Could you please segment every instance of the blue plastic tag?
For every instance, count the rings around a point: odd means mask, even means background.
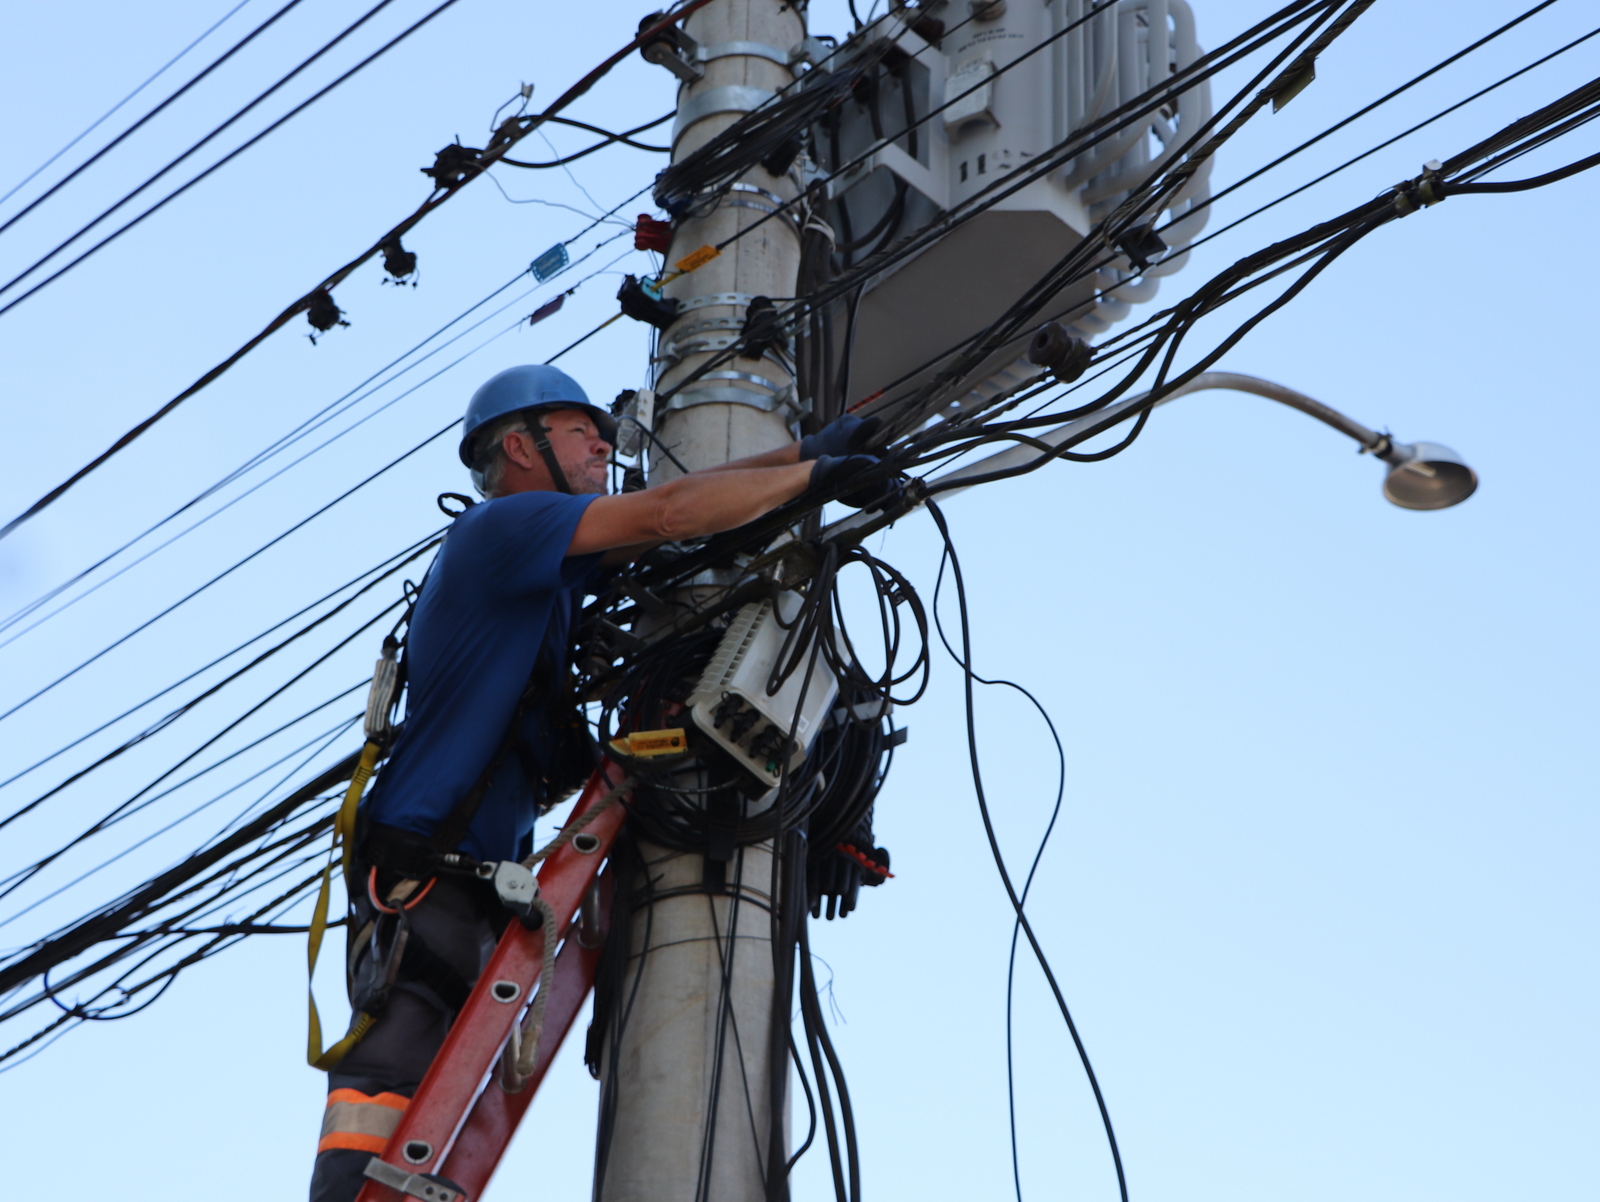
[[[566,268],[570,261],[565,243],[558,243],[533,260],[529,268],[539,282],[544,282]]]

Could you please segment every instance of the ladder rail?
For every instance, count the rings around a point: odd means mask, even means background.
[[[517,1094],[507,1094],[490,1076],[515,1024],[521,1019],[542,970],[544,931],[511,921],[379,1159],[408,1174],[438,1174],[458,1181],[473,1199],[487,1182],[591,987],[599,951],[581,948],[574,923],[584,896],[598,879],[624,820],[625,806],[619,802],[600,813],[583,830],[596,840],[581,851],[571,840],[550,856],[538,872],[539,893],[554,910],[557,928],[568,936],[556,962],[540,1052],[534,1072]],[[578,817],[623,779],[621,770],[607,761],[591,778],[571,813]],[[406,1194],[374,1180],[367,1180],[356,1202],[405,1202]],[[495,986],[509,981],[518,987],[510,1002],[497,999]],[[444,1169],[446,1163],[474,1181],[472,1185]]]
[[[600,959],[600,946],[586,947],[580,943],[576,922],[570,929],[556,961],[552,981],[552,993],[545,1013],[543,1035],[537,1060],[523,1088],[513,1094],[490,1082],[484,1089],[455,1140],[438,1173],[461,1186],[469,1199],[480,1199],[555,1056],[590,994]],[[596,882],[605,890],[611,875],[608,865]]]

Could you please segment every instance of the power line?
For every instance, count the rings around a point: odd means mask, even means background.
[[[561,277],[594,256],[601,249],[622,235],[600,241],[596,246],[518,297],[497,309],[361,395],[356,394],[498,296],[529,274],[529,270],[523,270],[361,381],[215,482],[141,532],[67,580],[30,601],[0,622],[1,633],[32,612],[199,503],[284,451],[294,444],[417,367],[493,317],[530,296],[545,284]],[[317,447],[313,454],[324,449],[376,414],[416,391],[413,387],[385,404],[380,408]],[[220,513],[288,469],[283,469],[244,493],[235,497],[184,532],[185,533]],[[559,245],[569,245],[585,235],[600,223],[597,219]],[[569,295],[601,272],[594,272],[569,286],[563,295]],[[95,589],[79,594],[72,601],[52,612],[52,617]],[[612,213],[637,197],[636,193],[614,207]],[[93,587],[98,588],[126,570],[126,567]],[[0,641],[1,648],[21,635]],[[305,461],[309,454],[294,461],[290,467]],[[176,540],[170,540],[155,550],[162,550]],[[422,383],[436,379],[437,373]],[[451,367],[464,361],[458,358]],[[142,562],[148,555],[135,562]]]
[[[232,8],[108,110],[0,197],[0,203],[6,201],[54,163],[133,99],[251,1],[240,0]]]
[[[436,531],[383,560],[199,667],[48,754],[0,782],[0,788],[6,787],[68,751],[244,651],[250,646],[374,575],[382,580],[432,547],[443,530]],[[155,722],[138,736],[123,745],[130,746],[165,727],[199,701],[204,699],[203,695],[187,702]],[[278,645],[285,646],[331,615],[331,611]],[[225,686],[254,666],[253,662],[218,683]],[[4,828],[17,814],[0,819],[0,828]]]
[[[1051,290],[1049,274],[1035,286],[1035,307],[1084,271],[1083,260],[1102,246],[1109,246],[1121,229],[1133,224],[1141,210],[1133,205],[1139,196],[1147,208],[1161,192],[1173,193],[1196,167],[1271,98],[1272,86],[1255,90],[1305,42],[1311,42],[1276,78],[1286,81],[1300,71],[1373,0],[1357,0],[1322,34],[1312,39],[1319,24],[1329,20],[1340,0],[1297,0],[1200,59],[1167,83],[1161,84],[1031,160],[1028,167],[997,180],[891,247],[875,252],[825,286],[782,310],[779,319],[786,325],[845,296],[870,279],[932,243],[1115,132],[1120,125],[1154,111],[1182,90],[1259,48],[1307,18],[1307,10],[1322,12],[1310,25],[1176,151],[1165,160],[1175,164],[1190,154],[1181,166],[1149,180],[1051,270],[1054,276],[1068,276]],[[962,364],[974,362],[991,352],[997,321],[975,346],[916,394],[914,401],[926,399],[966,373]],[[668,396],[738,355],[742,348],[736,345],[711,357],[660,395]],[[1211,137],[1201,153],[1192,149],[1236,105],[1242,108],[1226,128]],[[740,237],[771,217],[768,213],[740,232]]]
[[[81,662],[75,667],[0,714],[0,721],[5,720],[126,641],[177,610],[280,541],[357,493],[395,467],[460,424],[460,419],[455,419],[419,443],[402,453],[349,489],[259,547],[129,632]],[[500,338],[519,328],[526,319],[520,318],[513,322],[385,404],[382,408],[386,408],[430,383]],[[616,320],[619,315],[605,321],[549,358],[547,362],[553,362]],[[334,442],[377,413],[367,415],[359,422],[329,439],[290,465],[292,467]],[[33,629],[68,606],[64,605],[21,633]],[[168,545],[183,533],[196,528],[192,526],[163,546]],[[290,470],[284,467],[278,474]],[[601,272],[595,272],[586,280]],[[21,635],[13,636],[12,642]]]
[[[67,263],[67,264],[0,307],[0,317],[67,273],[243,153],[303,112],[458,1],[444,0],[437,7],[300,104]],[[204,137],[13,278],[0,286],[0,293],[7,292],[203,146],[376,15],[395,0],[379,0],[375,6]]]
[[[957,595],[961,627],[961,653],[959,661],[963,674],[967,736],[972,780],[987,840],[1001,881],[1016,917],[1016,923],[1022,930],[1048,983],[1076,1049],[1099,1110],[1115,1169],[1122,1202],[1127,1202],[1128,1195],[1125,1174],[1109,1111],[1087,1052],[1047,957],[1027,918],[1022,900],[1012,882],[996,837],[983,784],[977,742],[973,685],[976,677],[972,667],[970,628],[964,582],[958,558],[946,520],[937,505],[929,499],[927,506],[943,541]]]
[[[477,158],[472,169],[441,183],[422,205],[358,256],[328,276],[317,287],[293,303],[241,347],[116,440],[110,447],[61,482],[0,528],[0,540],[65,494],[70,488],[120,452],[178,406],[214,381],[294,316],[306,310],[316,297],[328,293],[363,263],[402,236],[500,158],[519,141],[584,94],[627,55],[666,28],[704,6],[710,0],[688,0],[648,28],[565,91],[546,111],[511,130],[505,122],[496,135],[496,141]],[[428,20],[456,0],[449,0],[422,20]]]
[[[289,0],[282,7],[190,80],[94,155],[13,216],[0,225],[0,235],[94,164],[217,69],[303,1]]]

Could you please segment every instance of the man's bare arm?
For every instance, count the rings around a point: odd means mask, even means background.
[[[695,472],[652,489],[597,498],[587,507],[567,551],[570,556],[625,548],[636,549],[664,542],[718,533],[746,524],[800,495],[809,485],[814,464],[810,462],[791,462],[779,465],[747,467],[731,464],[721,471]],[[798,453],[791,447],[771,454]]]
[[[697,470],[693,475],[724,472],[730,470],[741,470],[785,466],[800,462],[800,442],[793,442],[781,448],[736,460],[720,465],[715,465]]]

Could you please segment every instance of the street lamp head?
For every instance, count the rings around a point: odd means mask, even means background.
[[[1428,442],[1419,442],[1414,444],[1390,443],[1388,449],[1377,451],[1378,456],[1390,465],[1382,488],[1385,498],[1395,505],[1412,510],[1434,510],[1454,506],[1472,495],[1478,484],[1477,474],[1451,448]]]

